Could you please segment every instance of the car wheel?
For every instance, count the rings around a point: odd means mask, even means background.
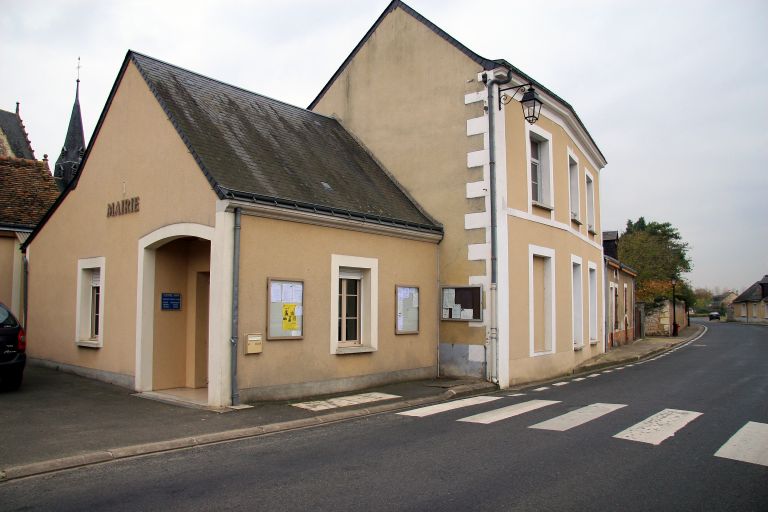
[[[23,377],[23,370],[21,371],[12,372],[5,376],[0,383],[3,390],[12,391],[18,390],[21,385]]]

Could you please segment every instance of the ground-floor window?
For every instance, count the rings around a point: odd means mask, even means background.
[[[76,311],[76,341],[79,345],[95,347],[103,346],[104,296],[105,266],[105,257],[82,259],[78,261],[78,269]]]
[[[555,352],[555,277],[554,266],[555,254],[553,249],[529,245],[529,317],[530,351],[531,355],[541,355]]]
[[[341,255],[332,255],[331,282],[331,354],[341,354],[365,351],[376,351],[378,344],[378,259]]]
[[[582,269],[581,258],[571,255],[572,285],[572,336],[574,348],[579,350],[583,345],[583,298],[582,275]]]
[[[597,320],[598,316],[597,305],[597,266],[591,262],[589,264],[589,336],[590,342],[596,342],[598,337],[597,330]]]

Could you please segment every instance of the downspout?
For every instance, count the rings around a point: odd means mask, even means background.
[[[22,275],[22,285],[23,293],[22,295],[23,327],[26,333],[28,326],[27,328],[28,300],[28,261],[26,251],[25,249],[22,253],[22,264],[23,268]]]
[[[233,283],[232,290],[232,311],[231,334],[231,401],[233,406],[240,405],[240,399],[238,386],[237,371],[238,321],[239,276],[240,242],[241,220],[241,208],[235,208],[234,213],[235,214],[234,231],[233,269],[232,274]]]
[[[510,83],[512,75],[512,71],[508,69],[506,78],[500,80],[495,78],[488,81],[488,73],[483,73],[482,79],[487,89],[487,104],[489,120],[489,168],[491,224],[491,273],[490,296],[491,323],[490,328],[490,346],[493,352],[493,359],[494,363],[492,372],[486,365],[486,379],[498,385],[498,368],[499,364],[498,347],[498,322],[497,299],[497,226],[496,197],[495,143],[495,111],[493,97],[493,86]]]

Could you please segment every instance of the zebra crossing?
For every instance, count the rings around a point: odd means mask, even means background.
[[[616,439],[658,446],[683,429],[692,422],[703,416],[701,412],[672,409],[664,409],[612,436]],[[721,446],[714,456],[768,467],[768,424],[750,421]],[[527,427],[531,429],[563,432],[589,423],[628,406],[627,404],[593,403]],[[455,421],[464,423],[488,425],[548,407],[563,402],[554,400],[533,399],[527,400],[522,401],[462,417]],[[485,404],[500,404],[504,397],[498,396],[478,396],[399,412],[398,415],[416,418],[424,418],[452,411],[462,410],[468,412],[473,407]],[[524,397],[525,393],[517,393],[508,397]]]

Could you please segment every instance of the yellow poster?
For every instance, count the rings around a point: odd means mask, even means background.
[[[299,327],[296,312],[297,304],[282,304],[282,330],[287,331],[298,330]]]

